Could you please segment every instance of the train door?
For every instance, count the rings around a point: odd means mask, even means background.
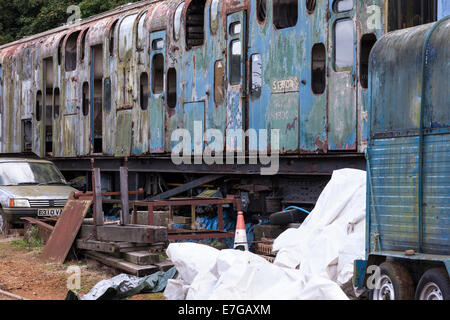
[[[98,154],[102,154],[103,148],[103,45],[99,45],[91,47],[91,99],[90,122],[90,135],[91,153]]]
[[[160,31],[154,32],[150,35],[150,44],[151,48],[150,60],[151,64],[150,91],[150,153],[164,153],[165,149],[165,133],[164,110],[166,96],[165,95],[164,80],[166,69],[165,64],[166,42],[166,31]]]
[[[328,107],[328,139],[329,149],[332,151],[344,150],[355,151],[357,147],[356,141],[357,137],[356,131],[357,127],[357,113],[356,98],[357,92],[356,88],[357,82],[356,45],[356,24],[354,20],[355,5],[353,0],[337,0],[330,3],[331,17],[329,21],[329,42],[331,48],[329,56],[329,79],[328,94],[329,98]]]
[[[227,93],[227,135],[232,132],[228,130],[245,130],[246,122],[246,101],[245,97],[246,69],[246,27],[246,11],[241,11],[228,15],[227,20],[227,29],[228,35],[227,46],[228,50],[227,59],[228,80]],[[227,141],[227,150],[244,151],[235,148],[233,145],[228,145],[231,141]],[[244,143],[241,147],[245,148]]]
[[[134,95],[135,82],[136,78],[133,56],[134,50],[133,45],[134,31],[134,24],[138,15],[136,14],[125,17],[122,21],[119,28],[118,51],[117,73],[118,83],[117,87],[119,99],[117,103],[118,106],[116,112],[117,114],[115,140],[116,144],[115,149],[115,157],[129,156],[131,153],[133,137],[132,110],[136,103]]]

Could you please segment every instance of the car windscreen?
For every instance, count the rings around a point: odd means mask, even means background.
[[[4,163],[0,163],[0,186],[34,185],[50,185],[48,184],[61,185],[66,184],[66,181],[56,167],[50,163],[28,162],[8,162]]]

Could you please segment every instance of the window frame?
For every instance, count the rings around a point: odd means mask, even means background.
[[[349,0],[352,1],[352,7],[349,9],[339,11],[338,8],[338,3],[346,0],[335,0],[332,5],[333,12],[337,14],[340,14],[349,12],[353,10],[355,6],[355,4],[353,0]]]
[[[325,44],[322,42],[317,42],[312,46],[311,53],[311,90],[314,95],[322,95],[325,93],[327,86],[327,52]],[[323,73],[324,82],[323,89],[320,91],[315,91],[313,86],[314,80],[314,75],[313,71],[315,70],[314,67],[314,48],[318,46],[322,46],[324,50],[323,49],[324,55],[324,69]]]
[[[333,28],[333,66],[335,72],[345,72],[352,71],[354,67],[355,63],[355,42],[356,36],[355,38],[354,22],[352,18],[350,17],[344,17],[338,19],[334,21]],[[352,63],[350,66],[340,67],[337,64],[337,47],[338,49],[337,42],[337,25],[342,22],[344,22],[345,21],[350,21],[352,24],[352,40],[353,38],[352,45]]]
[[[275,22],[277,21],[279,21],[275,18],[279,16],[279,8],[278,11],[278,16],[276,13],[277,9],[276,11],[275,5],[278,3],[279,6],[279,1],[283,1],[281,0],[272,0],[272,23],[275,29],[278,30],[282,30],[291,28],[295,28],[298,24],[299,20],[299,1],[301,0],[296,0],[297,3],[296,20],[295,24],[286,26],[285,27],[281,27]]]

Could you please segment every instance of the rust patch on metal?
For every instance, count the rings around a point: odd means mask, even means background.
[[[67,204],[66,204],[47,244],[44,248],[42,256],[42,259],[55,262],[62,265],[63,264],[72,245],[76,237],[84,219],[89,209],[92,204],[92,200],[68,200]]]

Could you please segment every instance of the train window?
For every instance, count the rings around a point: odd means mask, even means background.
[[[231,55],[229,73],[230,71],[229,78],[230,84],[233,85],[240,84],[241,80],[241,62],[242,50],[241,41],[239,40],[235,40],[231,42]]]
[[[147,73],[143,72],[141,75],[140,80],[140,105],[142,110],[146,110],[148,109],[149,91],[149,78]]]
[[[306,0],[306,8],[308,13],[310,14],[314,12],[316,5],[316,0]]]
[[[153,94],[160,94],[163,92],[164,80],[164,56],[161,54],[157,54],[153,56],[152,67],[152,88]]]
[[[89,29],[87,29],[83,32],[81,40],[81,61],[83,62],[85,57],[85,53],[86,41],[87,34]]]
[[[104,97],[105,111],[109,113],[111,110],[112,93],[111,86],[111,80],[110,78],[106,78],[104,81]]]
[[[62,57],[62,49],[64,40],[66,36],[65,34],[61,39],[58,46],[58,65],[61,65]]]
[[[338,12],[343,12],[352,10],[353,8],[353,0],[338,0],[334,2],[334,11],[340,13]]]
[[[189,50],[193,47],[203,45],[204,41],[204,16],[205,6],[206,0],[192,0],[187,10],[186,19],[186,42],[187,50]]]
[[[221,61],[216,61],[215,65],[214,76],[214,96],[215,102],[218,106],[224,102],[224,85],[225,71],[225,67],[223,61],[219,60]]]
[[[417,0],[413,1],[409,0],[390,0],[388,3],[388,32],[392,31],[416,26],[433,22],[437,20],[437,0]]]
[[[0,63],[0,114],[2,113],[3,105],[2,88],[3,84],[2,71],[2,66]]]
[[[177,104],[177,73],[175,68],[169,68],[167,75],[167,103],[170,108],[175,108]]]
[[[157,40],[153,40],[152,45],[152,49],[155,50],[160,50],[164,49],[164,40],[162,39],[155,39]]]
[[[219,0],[212,0],[210,9],[211,31],[211,33],[215,34],[218,28],[218,24],[219,8]]]
[[[88,82],[84,82],[83,84],[82,91],[82,112],[83,116],[87,116],[89,113],[89,86]]]
[[[362,88],[367,89],[368,87],[368,77],[369,59],[370,53],[377,40],[376,36],[373,34],[366,34],[361,38],[360,61],[360,81]]]
[[[136,46],[138,50],[143,50],[144,45],[143,40],[143,39],[145,35],[145,26],[146,14],[144,14],[140,17],[136,34]]]
[[[350,19],[344,19],[336,22],[334,30],[335,32],[334,42],[335,46],[335,67],[336,71],[342,71],[347,70],[352,68],[354,59],[354,40],[353,21]]]
[[[109,47],[110,56],[112,57],[114,56],[115,42],[115,32],[116,26],[118,22],[118,20],[116,20],[112,25],[110,30]]]
[[[277,29],[282,29],[292,27],[297,24],[298,16],[298,0],[273,0],[273,23]]]
[[[65,68],[67,72],[70,72],[76,70],[77,64],[77,42],[80,31],[79,31],[72,33],[68,38],[66,43],[65,52]]]
[[[250,70],[251,78],[251,84],[250,88],[251,96],[254,98],[258,98],[261,96],[262,78],[262,60],[260,55],[258,54],[253,54],[251,57],[250,65],[251,71]]]
[[[179,40],[180,36],[181,28],[181,24],[182,12],[184,8],[185,2],[182,2],[177,8],[174,17],[174,38],[177,42]]]
[[[42,91],[38,90],[36,96],[36,104],[35,117],[37,122],[41,121],[42,113],[42,108],[43,100]]]
[[[261,23],[265,22],[267,14],[267,0],[257,0],[257,4],[256,2],[257,7],[256,10],[257,20]]]
[[[311,82],[312,90],[314,94],[320,94],[324,93],[326,85],[326,49],[324,43],[318,43],[313,46],[312,50],[311,77]]]
[[[240,22],[235,22],[230,25],[230,29],[229,31],[230,35],[234,36],[235,35],[239,35],[241,32],[241,26],[242,26]]]
[[[54,119],[58,119],[60,116],[60,92],[59,88],[55,88],[54,90],[53,97],[53,107]]]

